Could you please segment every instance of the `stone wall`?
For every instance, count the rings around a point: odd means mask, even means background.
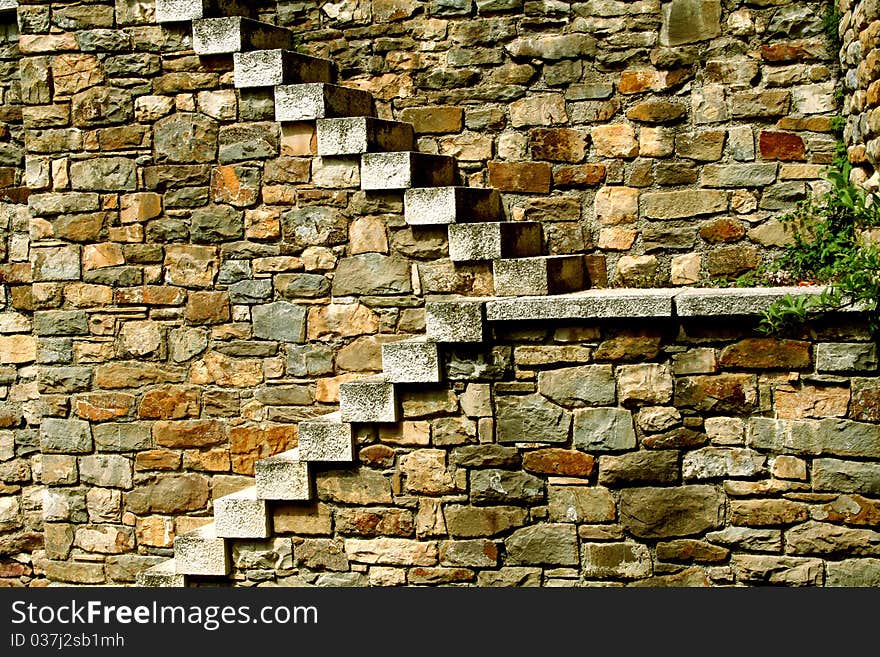
[[[877,34],[880,27],[880,12],[875,2],[842,0],[838,5],[842,14],[839,29],[841,44],[840,55],[844,94],[843,115],[846,120],[844,139],[848,149],[849,160],[855,165],[853,174],[857,182],[866,182],[874,190],[880,185],[880,180],[875,174],[880,153],[880,146],[876,108],[880,101],[880,87],[877,83],[876,61],[877,57]]]
[[[827,323],[800,337],[780,341],[749,337],[755,322],[705,319],[651,321],[651,326],[634,326],[638,320],[495,324],[493,346],[453,352],[445,361],[451,384],[402,392],[403,423],[358,432],[359,468],[317,472],[317,504],[274,506],[271,541],[233,541],[234,581],[240,585],[426,585],[535,586],[880,585],[880,501],[880,431],[877,398],[877,351],[857,322]]]
[[[150,0],[76,3],[35,0],[18,8],[30,220],[12,206],[5,267],[11,335],[0,358],[7,367],[16,456],[0,463],[15,469],[0,498],[17,524],[0,536],[25,553],[36,549],[44,519],[45,548],[35,553],[36,576],[73,584],[130,583],[140,570],[170,555],[174,536],[211,521],[212,500],[251,484],[254,461],[297,445],[296,421],[336,410],[339,383],[381,371],[381,344],[424,332],[424,296],[439,293],[492,295],[491,266],[451,264],[444,230],[406,226],[400,195],[359,191],[359,158],[316,158],[313,124],[276,124],[271,93],[233,89],[232,57],[195,57],[188,25],[156,26]],[[854,434],[873,437],[875,353],[859,327],[785,343],[740,343],[752,327],[633,327],[587,324],[502,332],[489,346],[460,351],[448,367],[454,386],[403,391],[405,423],[359,435],[361,468],[318,474],[318,505],[277,507],[273,545],[238,545],[235,553],[241,581],[349,583],[543,582],[602,581],[792,583],[876,582],[876,559],[846,559],[876,553],[877,454],[839,446]],[[542,220],[551,252],[589,254],[593,284],[676,285],[746,272],[786,239],[772,216],[812,190],[832,152],[834,57],[820,34],[819,4],[720,7],[718,1],[537,3],[377,1],[370,3],[248,3],[257,16],[296,28],[302,49],[334,58],[344,82],[374,91],[379,115],[414,122],[421,150],[455,155],[467,183],[499,186],[510,218]],[[659,497],[684,519],[680,527],[629,513]],[[792,444],[771,427],[751,415],[792,419]],[[538,444],[510,444],[523,422],[535,420]],[[591,443],[590,424],[614,429],[615,445]],[[24,566],[9,577],[26,584],[33,574]],[[41,458],[28,465],[38,426]],[[796,423],[799,416],[848,419]]]
[[[29,253],[29,217],[26,204],[28,192],[26,188],[20,100],[18,34],[15,11],[6,2],[0,8],[0,148],[0,270],[0,376],[0,508],[0,586],[40,585],[46,582],[33,572],[31,554],[43,545],[38,434],[40,412],[35,369],[36,347],[32,334]]]

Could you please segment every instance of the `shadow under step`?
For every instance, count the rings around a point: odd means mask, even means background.
[[[382,344],[382,356],[383,374],[387,380],[393,383],[437,383],[441,381],[441,371],[438,345],[421,336],[416,338]]]
[[[341,413],[337,411],[317,418],[300,421],[298,425],[298,446],[301,460],[308,462],[342,462],[349,463],[354,461],[354,437],[351,423],[342,421]]]
[[[394,423],[398,421],[399,415],[397,400],[394,385],[383,377],[358,381],[343,382],[339,387],[340,413],[341,420],[347,422],[374,423]]]
[[[197,55],[208,55],[229,54],[245,51],[277,49],[287,49],[293,46],[293,33],[285,28],[242,17],[228,17],[224,18],[208,18],[193,21],[193,48]]]
[[[186,586],[185,576],[177,572],[175,559],[171,558],[138,573],[136,579],[136,586],[150,588],[180,588]]]
[[[415,144],[414,127],[408,123],[378,119],[370,117],[323,118],[317,121],[317,148],[319,156],[356,155],[371,152],[412,151]]]
[[[214,501],[214,516],[215,532],[218,537],[227,538],[266,538],[270,536],[269,517],[265,500],[258,498],[256,487],[253,486],[219,498]]]
[[[492,222],[448,224],[449,257],[454,262],[482,261],[537,256],[543,254],[543,234],[541,222]]]
[[[303,84],[279,85],[275,87],[275,120],[281,122],[305,121],[328,118],[359,116],[374,116],[373,98],[370,93],[362,90],[325,83],[305,83]]]
[[[484,302],[476,300],[458,299],[439,301],[425,301],[425,312],[426,338],[431,341],[441,343],[479,343],[484,341]]]
[[[298,447],[271,457],[257,461],[255,467],[256,492],[259,499],[266,500],[297,501],[309,501],[312,497],[312,487],[308,463],[301,459]]]
[[[251,0],[155,0],[155,23],[169,23],[189,21],[210,17],[235,16],[256,17],[259,7]]]
[[[446,186],[454,185],[456,177],[456,161],[454,157],[409,151],[404,152],[366,153],[361,157],[361,190],[403,190],[408,188]]]
[[[174,542],[174,556],[176,574],[187,575],[226,576],[230,571],[230,561],[226,541],[221,537],[217,536],[214,523],[210,523],[191,532],[175,537]]]
[[[586,274],[583,256],[576,255],[555,255],[513,259],[501,259],[493,262],[494,286],[496,296],[540,296],[578,291],[585,288]]]
[[[492,222],[503,221],[504,217],[500,194],[494,189],[486,188],[451,186],[409,189],[405,192],[404,203],[404,214],[406,223],[410,225],[444,225],[456,223],[479,222]]]
[[[336,72],[334,64],[331,60],[309,56],[289,50],[274,49],[234,53],[234,82],[236,88],[255,88],[304,83],[335,83]]]

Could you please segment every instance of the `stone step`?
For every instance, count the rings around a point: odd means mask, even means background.
[[[573,255],[555,255],[513,259],[494,260],[493,267],[495,294],[499,296],[537,296],[572,292],[584,289],[586,280],[583,256]]]
[[[160,23],[168,23],[190,21],[209,17],[232,16],[240,16],[255,17],[259,9],[249,0],[155,0],[155,22]]]
[[[308,463],[300,459],[298,447],[271,457],[257,461],[255,465],[256,491],[259,498],[265,500],[302,501],[310,500],[312,496],[312,489]]]
[[[473,223],[448,224],[449,257],[454,262],[482,261],[537,256],[543,253],[543,237],[542,224],[538,222],[483,222]]]
[[[354,436],[350,423],[342,421],[340,412],[337,411],[320,417],[299,422],[298,427],[298,445],[301,460],[309,462],[354,462]]]
[[[236,88],[253,88],[304,83],[334,83],[336,75],[335,66],[331,60],[314,57],[283,49],[276,49],[234,53],[234,79]]]
[[[206,18],[193,21],[193,49],[197,55],[229,54],[244,51],[278,49],[287,49],[293,46],[293,33],[285,28],[242,17],[226,17],[222,18]]]
[[[413,151],[404,152],[376,153],[365,153],[361,159],[361,190],[398,190],[419,187],[449,186],[455,184],[456,174],[456,162],[454,157],[422,153]]]
[[[438,345],[421,337],[383,344],[382,349],[382,356],[383,374],[388,381],[395,383],[436,383],[441,381],[441,371]]]
[[[136,581],[137,586],[141,587],[156,588],[178,588],[186,586],[185,576],[177,572],[175,559],[171,558],[164,561],[137,574]]]
[[[454,300],[432,301],[427,301],[425,305],[425,313],[426,335],[427,339],[439,343],[478,343],[484,341],[484,302],[463,298]]]
[[[412,124],[367,117],[337,118],[323,119],[317,120],[317,147],[319,156],[352,155],[370,152],[401,151],[409,151],[414,148],[415,140]]]
[[[404,197],[405,219],[409,225],[443,225],[464,222],[490,222],[503,221],[504,217],[500,194],[496,190],[487,188],[451,187],[418,188],[407,190]]]
[[[306,83],[304,84],[280,85],[275,87],[275,120],[281,122],[306,121],[318,119],[357,116],[374,116],[373,99],[370,93],[362,90],[325,83]]]
[[[269,519],[265,500],[258,498],[256,487],[254,486],[219,498],[214,501],[214,516],[215,532],[218,537],[229,538],[266,538],[270,536]]]
[[[399,417],[397,400],[393,384],[382,377],[342,383],[339,388],[340,414],[342,421],[368,423],[392,423],[397,422]]]
[[[230,571],[230,561],[226,541],[216,534],[214,522],[174,538],[174,557],[177,574],[188,575],[200,575],[223,576],[228,575]]]

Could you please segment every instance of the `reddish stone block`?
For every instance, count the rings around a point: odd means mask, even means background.
[[[735,242],[741,239],[745,236],[745,229],[741,222],[730,218],[724,218],[708,222],[702,225],[699,232],[701,238],[711,243]]]
[[[297,445],[296,425],[269,425],[234,427],[230,433],[230,447],[233,472],[240,474],[253,475],[255,462],[286,450],[291,449]]]
[[[578,451],[555,448],[548,448],[527,452],[523,456],[523,466],[525,470],[536,473],[543,474],[565,476],[580,476],[587,477],[591,475],[595,466],[595,460],[593,456]]]
[[[185,313],[185,319],[192,324],[219,324],[230,320],[230,303],[228,293],[224,292],[189,292]]]
[[[764,160],[780,160],[784,161],[805,160],[805,146],[801,137],[795,134],[780,132],[762,131],[759,136],[759,144],[761,155]]]
[[[198,388],[185,386],[161,386],[145,393],[138,410],[138,417],[152,419],[180,419],[188,417],[199,417],[199,402],[200,394]]]
[[[551,169],[548,163],[528,162],[504,162],[490,161],[488,165],[490,185],[502,192],[514,192],[547,194],[550,190]]]
[[[563,188],[594,187],[600,185],[605,180],[606,174],[606,167],[602,164],[582,164],[580,165],[562,166],[556,169],[553,174],[553,183],[556,188]]]
[[[227,429],[225,424],[218,420],[183,420],[181,421],[158,421],[153,427],[153,436],[158,446],[173,448],[185,448],[211,446],[226,441]]]
[[[587,140],[585,135],[574,129],[561,128],[557,129],[537,128],[531,131],[529,135],[529,142],[532,158],[538,160],[546,160],[566,162],[578,162],[584,159],[586,154]]]

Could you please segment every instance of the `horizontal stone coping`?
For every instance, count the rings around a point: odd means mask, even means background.
[[[17,0],[0,0],[0,12],[12,11],[16,10],[19,4]]]
[[[563,295],[495,298],[486,301],[486,317],[488,321],[675,317],[755,316],[763,313],[775,302],[787,296],[820,295],[826,288],[822,286],[793,286],[762,288],[670,288],[638,289],[634,288],[598,289]]]

